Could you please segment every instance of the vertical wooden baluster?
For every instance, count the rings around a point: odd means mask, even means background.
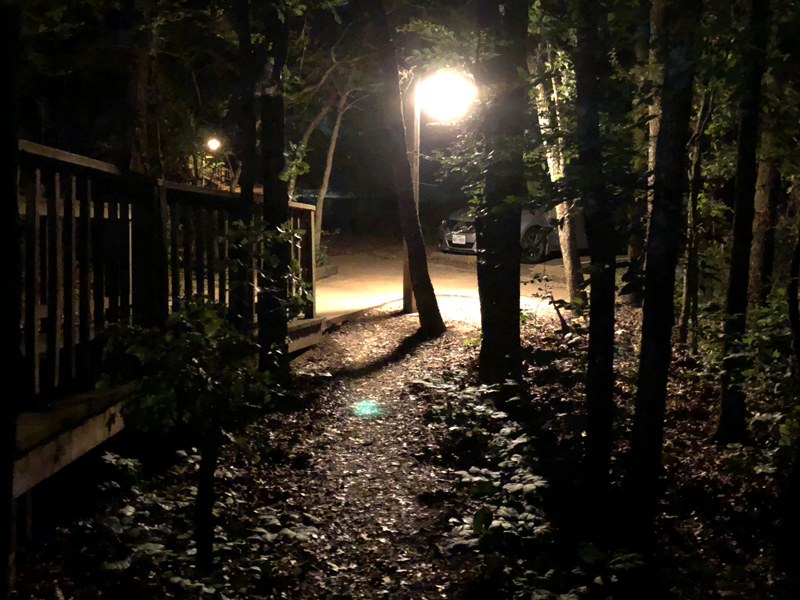
[[[57,387],[59,368],[58,358],[60,342],[61,314],[61,286],[62,258],[61,229],[59,223],[59,206],[62,202],[60,180],[60,174],[56,171],[53,181],[54,187],[46,197],[47,215],[47,317],[45,321],[45,337],[46,343],[45,358],[40,379],[42,392],[51,392]]]
[[[61,383],[72,382],[75,377],[75,274],[76,270],[75,255],[75,246],[76,242],[75,231],[74,206],[77,189],[76,178],[73,174],[70,178],[70,185],[68,197],[63,200],[63,259],[64,263],[63,274],[63,300],[64,304],[63,347],[61,358]]]
[[[120,243],[117,194],[120,193],[115,184],[108,184],[111,189],[107,204],[107,217],[104,223],[104,227],[106,234],[105,252],[106,266],[105,278],[108,301],[107,319],[109,323],[115,323],[119,320],[120,266],[119,261],[119,247]]]
[[[170,239],[169,243],[170,253],[170,272],[172,307],[172,311],[177,311],[180,305],[180,288],[179,237],[180,233],[179,228],[180,210],[178,204],[174,201],[169,203],[169,221]],[[161,193],[166,193],[166,188],[162,186]]]
[[[206,276],[208,288],[207,295],[211,302],[217,301],[216,289],[217,291],[216,277],[218,258],[216,255],[216,239],[217,235],[216,226],[216,215],[214,210],[210,210],[204,215],[205,235],[204,240],[206,259]]]
[[[228,212],[223,209],[218,211],[218,234],[221,238],[218,242],[219,290],[219,302],[226,305],[228,304],[227,290],[227,256],[228,249],[226,235],[227,237]]]
[[[46,310],[48,287],[45,283],[47,281],[48,257],[49,255],[47,250],[48,238],[46,208],[46,204],[44,198],[45,191],[44,184],[41,184],[41,191],[37,204],[42,203],[37,207],[39,224],[38,229],[39,237],[38,241],[39,249],[39,272],[40,280],[39,291],[40,295],[38,300],[40,306],[38,315],[41,311]]]
[[[93,320],[92,337],[95,341],[100,335],[105,326],[106,317],[105,310],[105,255],[107,250],[105,221],[106,217],[105,203],[103,197],[104,193],[99,193],[99,189],[93,189],[93,212],[91,221],[92,227],[92,278]],[[96,349],[93,343],[92,359],[94,363]]]
[[[194,212],[194,219],[192,219],[194,227],[195,254],[196,258],[195,269],[195,278],[198,298],[201,302],[205,295],[205,280],[206,247],[205,240],[206,234],[204,224],[205,210],[201,208],[197,208]]]
[[[126,199],[122,199],[119,204],[119,223],[118,227],[119,235],[119,256],[118,260],[120,276],[119,280],[120,284],[119,294],[120,300],[120,312],[119,316],[122,321],[126,323],[130,322],[131,312],[131,282],[132,274],[131,251],[131,203]]]
[[[78,231],[79,233],[77,253],[79,272],[79,278],[78,287],[79,291],[78,302],[79,319],[76,375],[79,381],[84,381],[88,378],[91,367],[90,342],[91,338],[91,314],[92,276],[91,267],[92,247],[92,221],[91,217],[92,205],[92,182],[87,178],[83,182],[79,203]]]
[[[307,219],[306,234],[306,240],[304,247],[307,254],[306,263],[308,271],[305,276],[305,280],[308,284],[310,294],[311,298],[308,304],[308,311],[305,318],[316,318],[316,250],[315,245],[316,241],[315,228],[315,214],[313,210],[304,211]]]
[[[188,302],[193,296],[193,280],[192,276],[193,264],[193,250],[192,213],[191,207],[184,204],[181,208],[181,220],[183,227],[183,249],[184,253],[183,262],[184,288],[184,297]]]
[[[29,384],[28,391],[32,394],[38,393],[39,389],[38,381],[39,363],[38,340],[39,326],[37,313],[40,299],[39,224],[38,206],[41,193],[41,170],[36,168],[35,173],[34,193],[26,196],[25,237],[25,329],[24,334],[26,365],[28,369],[27,380]]]

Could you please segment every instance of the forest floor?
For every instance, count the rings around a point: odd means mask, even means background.
[[[670,389],[664,462],[666,471],[655,568],[644,568],[639,558],[613,542],[595,545],[586,542],[576,488],[584,427],[581,380],[586,340],[579,318],[565,334],[548,306],[524,315],[525,386],[499,390],[478,385],[475,378],[479,340],[479,311],[476,299],[440,298],[448,332],[433,341],[418,337],[416,315],[400,315],[398,304],[386,305],[328,335],[322,344],[294,360],[297,403],[268,415],[231,439],[217,472],[218,485],[216,567],[210,578],[195,574],[191,521],[197,455],[181,452],[176,463],[156,476],[143,477],[136,462],[107,454],[106,460],[115,465],[115,480],[104,485],[104,501],[99,512],[62,525],[45,541],[20,555],[20,599],[242,598],[255,599],[477,599],[683,598],[792,599],[800,596],[771,565],[781,456],[774,445],[718,449],[709,441],[715,400],[713,389],[685,375],[698,366],[679,352]],[[639,313],[620,307],[617,336],[619,413],[614,468],[619,473],[630,432]]]

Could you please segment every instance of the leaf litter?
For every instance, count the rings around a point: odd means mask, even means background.
[[[555,315],[544,305],[524,320],[523,335],[528,342],[524,386],[486,387],[475,381],[479,333],[478,306],[475,299],[445,298],[439,302],[449,330],[434,341],[418,338],[416,315],[400,315],[398,305],[387,305],[343,326],[293,362],[299,405],[273,412],[230,438],[217,471],[215,570],[209,577],[195,572],[191,523],[198,458],[196,451],[181,452],[168,472],[144,480],[131,475],[135,461],[111,457],[120,467],[120,480],[105,485],[106,509],[60,528],[46,544],[21,554],[19,573],[19,598],[132,598],[374,599],[558,599],[644,597],[624,592],[643,564],[637,555],[588,543],[574,529],[574,502],[569,501],[578,474],[585,421],[582,402],[586,336],[578,319],[566,335],[559,332]],[[659,529],[659,567],[647,571],[646,588],[671,598],[785,598],[785,585],[769,570],[765,534],[758,531],[769,517],[747,518],[753,504],[768,516],[776,501],[779,459],[771,449],[717,449],[708,441],[711,394],[682,375],[686,358],[679,355],[670,385],[665,442],[666,491]],[[634,392],[638,313],[623,310],[619,316],[617,370],[618,423],[613,472],[615,485],[619,483],[619,459],[628,449]]]

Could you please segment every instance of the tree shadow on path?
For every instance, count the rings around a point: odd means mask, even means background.
[[[421,343],[431,340],[431,336],[420,329],[411,335],[404,338],[397,347],[391,353],[383,355],[375,360],[363,365],[355,367],[347,367],[334,372],[332,374],[334,378],[349,379],[356,379],[370,375],[401,361],[412,353]]]

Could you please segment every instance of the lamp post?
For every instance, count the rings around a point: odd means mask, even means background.
[[[413,195],[417,213],[419,208],[420,174],[419,170],[420,160],[421,110],[433,121],[445,124],[455,121],[467,113],[477,94],[476,86],[467,76],[448,70],[441,70],[424,79],[414,76],[404,103],[404,117],[406,133],[406,141],[411,170]],[[404,254],[403,279],[403,313],[417,312],[411,284],[407,250]]]

